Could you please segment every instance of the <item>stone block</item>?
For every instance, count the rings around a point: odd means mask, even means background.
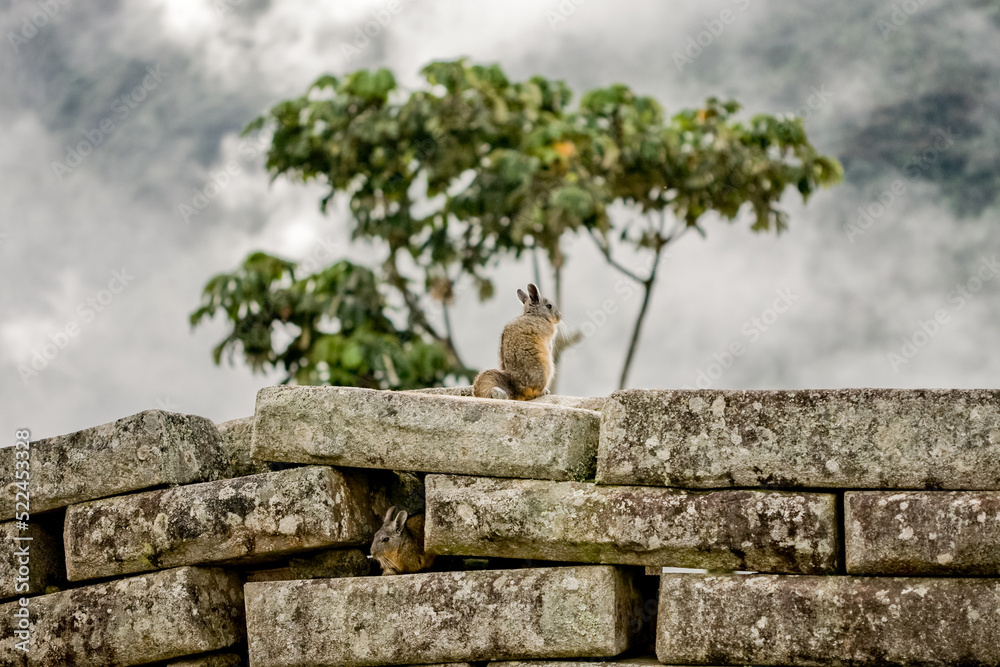
[[[606,484],[637,484],[695,488],[772,487],[1000,490],[1000,390],[940,390],[846,389],[809,391],[631,390],[616,392],[606,402],[602,415],[597,481]]]
[[[839,526],[834,494],[741,490],[698,492],[648,487],[604,487],[588,483],[430,475],[426,478],[427,496],[426,548],[436,554],[534,559],[558,561],[812,574],[837,572]]]
[[[367,484],[362,476],[325,467],[308,467],[171,488],[89,502],[71,507],[67,512],[65,535],[67,575],[73,581],[202,563],[250,563],[322,547],[366,545],[377,528],[374,514],[370,510]]]
[[[201,417],[151,410],[74,433],[31,442],[30,451],[30,512],[38,513],[90,500],[171,484],[188,484],[226,476],[230,468],[220,449],[221,436],[213,422]],[[0,520],[13,519],[15,515],[14,447],[0,450]]]
[[[904,665],[1000,665],[1000,644],[995,637],[1000,618],[1000,579],[968,579],[758,575],[665,575],[661,576],[656,652],[660,662],[682,664],[744,664],[800,666],[829,665],[875,666]]]
[[[245,663],[243,659],[240,655],[235,653],[226,652],[224,653],[217,653],[191,658],[187,658],[167,663],[164,667],[243,667]]]
[[[845,520],[846,562],[848,574],[928,575],[965,575],[1000,576],[1000,493],[984,491],[956,492],[924,491],[898,492],[849,492],[845,494]]]
[[[473,397],[473,388],[470,384],[466,386],[444,387],[432,387],[409,390],[405,390],[412,393],[436,395],[458,396]]]
[[[549,394],[531,400],[530,403],[556,405],[600,411],[606,397],[584,397],[566,396]],[[413,390],[408,390],[414,393],[419,393],[437,395],[462,396],[473,397],[472,385],[459,387],[438,387]]]
[[[0,523],[0,599],[32,596],[45,593],[47,587],[61,584],[65,579],[61,534],[57,534],[54,526],[40,524],[36,521],[28,521],[26,530],[19,529],[15,521]]]
[[[426,664],[501,659],[579,657],[610,657],[629,649],[636,631],[641,603],[632,574],[607,566],[578,566],[558,568],[429,573],[395,576],[246,584],[249,654],[253,667],[284,667],[333,664],[344,666],[411,664],[417,657]]]
[[[555,661],[533,660],[526,660],[522,661],[494,661],[489,663],[489,667],[595,667],[595,662],[591,661],[563,660]],[[603,661],[597,663],[602,667],[660,667],[661,663],[656,658],[648,657],[628,658]]]
[[[416,475],[401,471],[379,470],[368,469],[365,474],[370,479],[372,512],[378,517],[380,526],[387,510],[392,507],[402,511],[406,511],[411,515],[425,512],[425,490],[423,480]]]
[[[555,395],[545,395],[532,400],[531,403],[552,405],[597,411],[602,410],[606,397],[582,397]]]
[[[5,667],[49,667],[65,665],[76,667],[123,667],[167,660],[225,649],[241,641],[244,635],[242,586],[238,576],[221,570],[185,567],[31,598],[28,607],[30,635],[27,653],[14,646],[22,639],[16,635],[18,601],[0,605],[0,651]]]
[[[344,387],[266,387],[258,393],[252,455],[257,459],[384,469],[546,479],[584,479],[593,475],[600,415],[593,411],[532,403],[404,392],[381,391]]]
[[[229,476],[234,477],[248,476],[272,471],[276,469],[270,462],[256,459],[251,456],[252,433],[254,416],[219,423],[217,427],[221,437],[220,446],[230,465],[230,471]]]

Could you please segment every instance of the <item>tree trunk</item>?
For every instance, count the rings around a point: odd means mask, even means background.
[[[631,339],[619,382],[618,389],[624,389],[626,385],[627,379],[634,356],[637,349],[641,330],[648,308],[652,291],[653,282],[652,278],[642,284],[645,290],[644,297],[639,313],[634,326]]]

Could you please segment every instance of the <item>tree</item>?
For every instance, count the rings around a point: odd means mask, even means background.
[[[295,264],[261,252],[252,253],[235,273],[214,276],[204,288],[202,305],[191,316],[192,325],[222,309],[233,324],[233,330],[212,352],[217,365],[227,349],[231,357],[238,345],[254,371],[280,365],[297,384],[326,384],[381,388],[411,389],[442,384],[448,375],[471,378],[474,373],[458,364],[441,346],[424,340],[414,327],[399,330],[387,315],[386,301],[373,271],[343,260],[302,279],[295,276]],[[277,327],[284,327],[289,341],[284,351],[277,353],[273,341]]]
[[[805,200],[818,187],[840,180],[840,164],[817,153],[807,139],[800,119],[758,115],[745,122],[735,119],[740,105],[709,98],[704,107],[666,116],[658,102],[620,85],[589,91],[574,109],[567,85],[537,76],[523,82],[510,82],[498,66],[471,65],[461,61],[432,63],[423,69],[428,87],[405,93],[388,70],[359,71],[342,78],[323,76],[302,97],[280,103],[244,130],[274,132],[266,164],[272,175],[307,181],[319,178],[330,187],[320,204],[323,211],[338,194],[348,200],[352,238],[376,243],[386,251],[383,264],[369,273],[371,290],[363,300],[385,344],[396,335],[395,356],[377,348],[362,348],[368,383],[391,388],[409,386],[392,378],[385,364],[418,349],[428,365],[409,378],[472,377],[454,346],[449,308],[457,289],[474,285],[481,300],[494,294],[489,271],[502,257],[544,256],[553,270],[555,301],[560,303],[564,238],[572,233],[590,236],[608,264],[643,287],[644,298],[634,325],[619,384],[624,387],[637,348],[663,250],[691,228],[705,235],[701,222],[709,212],[732,222],[746,208],[753,213],[752,230],[783,232],[788,219],[776,205],[787,187],[794,186]],[[191,323],[196,324],[222,307],[235,329],[216,349],[217,364],[223,350],[241,345],[249,364],[283,364],[295,381],[356,384],[350,375],[313,372],[318,359],[330,367],[345,368],[335,349],[316,354],[324,315],[336,331],[345,325],[318,286],[304,314],[311,328],[281,352],[275,351],[267,328],[276,323],[300,324],[301,301],[288,304],[288,290],[298,293],[291,263],[268,257],[286,273],[252,277],[247,268],[211,279]],[[642,268],[628,268],[617,259],[619,246],[630,246],[648,254]],[[227,289],[236,279],[255,283],[256,293]],[[388,302],[405,315],[406,326],[396,330]],[[608,212],[617,203],[634,213],[619,221]],[[344,272],[365,270],[342,262]]]

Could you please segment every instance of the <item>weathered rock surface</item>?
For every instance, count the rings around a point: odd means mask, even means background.
[[[553,405],[598,411],[602,410],[606,397],[580,397],[556,395],[545,395],[532,400],[531,403]]]
[[[392,507],[402,511],[406,511],[411,515],[425,512],[425,490],[423,481],[417,476],[406,472],[386,470],[368,470],[364,472],[369,479],[372,490],[371,497],[372,512],[378,517],[380,526],[387,510]]]
[[[540,479],[585,479],[593,474],[600,415],[593,411],[532,403],[339,387],[267,387],[258,392],[252,456],[259,459],[372,468]]]
[[[62,583],[65,579],[61,535],[56,534],[53,527],[42,525],[35,521],[29,521],[27,530],[19,530],[15,521],[0,523],[0,599],[38,595],[46,591],[46,587]]]
[[[244,664],[241,657],[237,654],[228,653],[224,654],[215,654],[191,659],[187,659],[169,663],[164,667],[242,667]],[[461,662],[463,663],[446,663],[434,665],[420,666],[423,667],[473,667],[470,663]]]
[[[218,569],[179,568],[172,570],[31,598],[28,605],[31,637],[27,653],[15,648],[17,619],[13,616],[19,605],[17,601],[0,605],[0,651],[5,667],[49,667],[65,665],[76,667],[120,667],[143,664],[224,649],[243,640],[243,597],[241,584],[237,576]]]
[[[221,437],[220,446],[230,465],[229,477],[239,477],[272,472],[276,468],[270,462],[253,458],[251,454],[252,433],[254,416],[242,418],[219,423],[217,427]]]
[[[288,470],[110,498],[74,506],[67,510],[65,536],[67,575],[73,581],[201,563],[226,562],[248,562],[328,546],[366,545],[378,527],[369,506],[368,488],[362,476],[325,467],[301,467]]]
[[[545,404],[601,411],[605,397],[582,397],[566,396],[549,394],[531,400],[530,403]],[[409,390],[410,392],[438,395],[460,396],[473,397],[472,385],[457,387],[440,387]]]
[[[836,572],[838,524],[834,494],[739,490],[700,492],[644,487],[603,487],[586,483],[431,475],[426,478],[427,496],[426,548],[436,554],[518,558],[579,562],[816,574]]]
[[[631,574],[605,565],[576,567],[432,573],[395,576],[246,584],[249,656],[254,667],[284,667],[329,664],[349,666],[411,664],[416,656],[427,663],[526,658],[603,657],[616,655],[629,648],[637,623],[636,615],[641,606]]]
[[[446,387],[431,387],[418,389],[408,390],[409,392],[414,393],[437,395],[460,396],[473,397],[473,388],[470,384],[466,386]]]
[[[489,667],[595,667],[595,661],[581,661],[567,660],[551,661],[532,660],[528,661],[494,661],[489,663]],[[603,667],[634,666],[660,666],[660,662],[654,658],[629,658],[625,659],[602,661],[598,664]]]
[[[993,492],[849,492],[845,494],[845,515],[846,565],[849,574],[942,575],[973,575],[1000,576],[1000,493]]]
[[[603,407],[597,478],[598,483],[656,485],[698,488],[765,487],[944,489],[1000,489],[1000,390],[932,390],[850,389],[813,391],[622,391],[614,393]]]
[[[660,662],[686,664],[831,665],[1000,665],[1000,645],[995,636],[1000,623],[1000,581],[993,579],[886,578],[755,575],[662,575],[656,652]]]
[[[215,425],[209,420],[201,417],[151,410],[74,433],[32,442],[30,450],[30,511],[37,513],[89,500],[170,484],[187,484],[227,476],[228,464],[220,450],[221,437]],[[0,449],[0,520],[15,518],[14,448]]]
[[[165,667],[243,667],[243,659],[239,654],[226,652],[227,653],[218,653],[187,659],[169,662]]]

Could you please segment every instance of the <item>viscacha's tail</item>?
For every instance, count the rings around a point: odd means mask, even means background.
[[[495,398],[493,389],[498,388],[506,394],[506,399],[517,399],[517,391],[510,374],[500,370],[494,369],[489,369],[481,372],[475,379],[473,386],[473,392],[475,397],[491,398]]]

